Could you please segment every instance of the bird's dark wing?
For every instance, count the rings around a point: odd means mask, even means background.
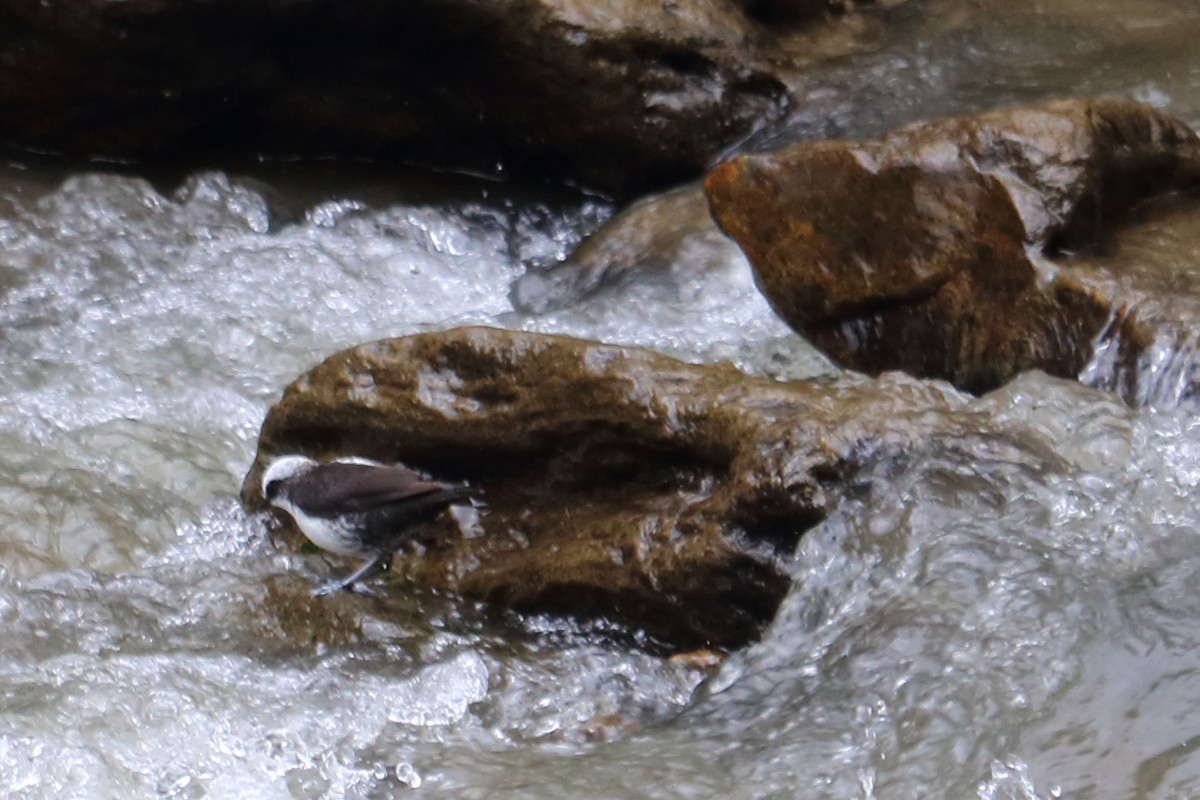
[[[446,505],[469,496],[466,487],[425,480],[419,473],[402,467],[380,466],[339,462],[332,462],[316,467],[288,488],[289,498],[308,513],[318,517],[332,517],[342,514],[362,513],[393,505],[409,505],[423,507],[442,504]]]

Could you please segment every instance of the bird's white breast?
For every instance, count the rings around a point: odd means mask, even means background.
[[[288,500],[278,497],[271,504],[288,512],[292,517],[301,531],[310,541],[321,549],[341,555],[352,556],[361,555],[365,552],[360,539],[340,518],[329,519],[313,517],[305,513]]]

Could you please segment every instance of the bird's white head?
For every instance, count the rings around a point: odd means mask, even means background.
[[[288,455],[279,457],[271,461],[263,472],[261,483],[261,489],[263,497],[270,502],[275,498],[282,482],[311,470],[317,466],[318,462],[306,456],[298,455]]]

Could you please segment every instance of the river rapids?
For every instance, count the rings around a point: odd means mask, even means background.
[[[645,346],[695,361],[731,360],[747,372],[790,378],[833,374],[832,367],[772,314],[737,253],[699,258],[705,268],[624,282],[565,309],[539,315],[514,312],[509,290],[530,263],[554,263],[615,210],[606,199],[581,192],[544,193],[456,175],[376,174],[367,165],[271,164],[155,175],[100,165],[70,167],[36,158],[0,162],[0,786],[5,797],[452,798],[1176,798],[1200,796],[1200,421],[1193,406],[1129,408],[1109,394],[1034,373],[980,399],[944,389],[990,433],[939,442],[920,455],[877,466],[840,510],[804,536],[791,564],[795,585],[763,639],[712,670],[617,646],[604,630],[545,617],[499,622],[478,608],[420,592],[380,596],[357,641],[340,645],[299,640],[263,610],[278,580],[319,581],[344,565],[278,547],[261,518],[247,517],[235,500],[266,410],[293,377],[336,350],[368,340],[464,324],[489,324]],[[895,9],[894,37],[813,75],[812,101],[781,137],[872,134],[911,119],[1063,94],[1132,97],[1200,123],[1200,9],[1188,1],[1027,2],[911,3]],[[1160,258],[1192,258],[1193,251],[1149,245]]]

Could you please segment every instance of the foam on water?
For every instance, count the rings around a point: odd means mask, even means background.
[[[9,797],[568,797],[791,798],[1196,796],[1200,791],[1197,579],[1200,575],[1194,488],[1200,480],[1200,427],[1189,410],[1131,411],[1106,395],[1034,374],[984,399],[961,398],[948,434],[865,474],[846,505],[805,537],[794,562],[795,586],[763,641],[729,658],[711,681],[696,669],[631,651],[552,619],[498,624],[476,609],[417,592],[353,599],[349,606],[305,606],[308,589],[341,565],[278,548],[234,500],[264,412],[287,382],[332,351],[367,340],[466,323],[500,324],[648,346],[701,361],[727,357],[755,372],[792,376],[820,372],[828,366],[775,319],[754,289],[744,261],[693,253],[702,270],[675,269],[665,281],[618,286],[574,307],[539,317],[516,316],[507,295],[525,262],[558,260],[612,209],[592,197],[552,205],[508,196],[495,185],[433,204],[328,192],[291,215],[278,212],[267,186],[211,171],[169,190],[137,178],[86,172],[59,182],[11,168],[0,176],[0,784]],[[813,100],[797,117],[803,130],[859,135],[918,114],[966,110],[1079,86],[1098,93],[1135,94],[1199,120],[1192,3],[1159,0],[1149,6],[1109,0],[1077,20],[1073,4],[909,4],[891,11],[898,41],[814,75]]]
[[[398,787],[472,787],[488,770],[442,757],[447,749],[479,754],[542,742],[548,747],[572,747],[678,711],[701,676],[697,671],[562,634],[554,648],[494,643],[427,608],[360,618],[365,644],[343,648],[297,643],[272,615],[272,585],[302,576],[314,583],[329,564],[280,551],[233,500],[266,408],[284,384],[326,354],[361,341],[461,323],[494,322],[508,312],[507,289],[525,259],[558,257],[581,234],[578,219],[603,217],[595,208],[515,210],[503,200],[438,207],[328,200],[309,210],[302,220],[275,226],[266,200],[248,185],[216,172],[196,176],[168,195],[141,179],[99,174],[70,177],[60,186],[33,192],[15,172],[0,220],[6,299],[0,314],[7,357],[0,365],[4,563],[0,578],[0,613],[5,621],[0,687],[7,729],[0,732],[0,773],[13,797],[75,797],[83,785],[99,796],[363,797]],[[657,332],[636,300],[608,318],[612,338],[669,347],[681,331]],[[675,312],[696,322],[707,297],[695,290]],[[766,304],[743,284],[730,310]],[[704,335],[687,342],[704,349]]]
[[[322,564],[276,550],[259,524],[247,521],[232,500],[205,511],[198,523],[183,525],[179,540],[138,570],[113,576],[86,569],[51,572],[23,581],[0,576],[0,615],[6,634],[0,642],[0,698],[7,726],[0,733],[0,770],[10,797],[79,797],[83,786],[91,796],[250,797],[371,797],[418,781],[433,786],[473,785],[480,765],[445,763],[445,751],[474,753],[487,765],[489,752],[545,742],[577,745],[618,720],[635,720],[681,707],[699,678],[694,670],[569,638],[553,648],[517,637],[492,639],[476,624],[460,619],[451,604],[427,598],[405,612],[384,608],[355,621],[364,633],[354,645],[332,646],[298,640],[280,628],[287,610],[273,605],[270,586],[306,573],[310,586]]]
[[[223,176],[209,175],[167,200],[139,180],[99,176],[77,179],[38,201],[15,248],[22,278],[6,308],[6,341],[30,357],[6,361],[5,549],[13,553],[0,580],[0,697],[7,726],[0,734],[0,770],[13,797],[74,797],[84,785],[99,796],[378,797],[413,789],[446,797],[542,797],[548,783],[575,797],[639,796],[651,784],[664,796],[921,796],[933,782],[966,797],[1048,796],[1059,787],[1087,787],[1095,753],[1068,744],[1072,736],[1100,739],[1128,713],[1161,702],[1130,674],[1167,686],[1177,712],[1191,689],[1180,660],[1198,634],[1170,613],[1149,618],[1171,629],[1165,656],[1104,658],[1134,641],[1121,616],[1179,601],[1145,579],[1166,552],[1180,563],[1171,586],[1186,585],[1199,561],[1186,534],[1200,446],[1187,416],[1137,415],[1103,395],[1034,376],[964,408],[964,429],[1002,432],[936,443],[865,482],[857,500],[806,538],[797,561],[797,587],[765,641],[732,659],[719,679],[693,699],[700,672],[569,635],[523,644],[436,604],[365,614],[362,640],[338,646],[296,640],[277,618],[271,587],[315,583],[329,564],[278,550],[233,501],[258,420],[280,385],[319,355],[309,351],[432,324],[435,307],[449,322],[497,315],[512,273],[503,226],[486,214],[362,208],[270,231],[253,196]],[[769,371],[776,332],[737,264],[708,275],[721,299],[695,285],[627,289],[629,320],[611,299],[540,321],[550,329],[580,325],[704,357],[747,330],[760,337],[749,349]],[[1139,764],[1172,751],[1134,724],[1144,747],[1112,766],[1108,781],[1171,781],[1173,765],[1138,774]],[[88,217],[106,214],[128,249],[119,267],[96,265],[100,224]],[[420,263],[429,297],[412,298],[386,265]],[[637,295],[683,303],[646,321]],[[329,282],[362,313],[341,313],[317,287]],[[384,283],[398,281],[387,293],[356,260],[373,256]],[[706,319],[707,337],[683,338],[687,325]],[[244,328],[241,336],[223,333],[221,320]],[[475,287],[458,269],[482,270]]]

